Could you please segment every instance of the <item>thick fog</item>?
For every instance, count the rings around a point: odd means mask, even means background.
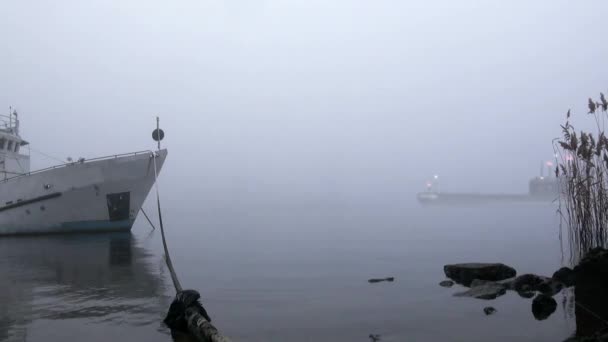
[[[345,0],[135,1],[103,0],[45,1],[4,1],[0,8],[0,107],[14,106],[20,113],[23,137],[31,142],[31,148],[59,158],[91,157],[154,148],[150,135],[158,114],[167,137],[162,144],[170,150],[162,181],[165,193],[174,198],[180,195],[212,201],[240,194],[279,196],[344,196],[371,197],[391,193],[411,200],[431,175],[439,173],[444,191],[526,192],[528,178],[537,175],[540,161],[552,158],[552,139],[557,137],[567,108],[583,117],[587,98],[608,91],[607,1],[490,1],[486,0],[380,1]],[[37,169],[57,162],[32,151],[32,166]]]

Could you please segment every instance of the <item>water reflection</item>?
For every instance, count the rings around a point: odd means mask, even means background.
[[[165,306],[163,297],[164,285],[160,275],[150,267],[149,254],[137,244],[136,240],[129,232],[98,235],[49,236],[9,238],[0,238],[0,324],[0,340],[24,340],[28,332],[28,325],[35,320],[55,320],[76,319],[79,323],[92,321],[98,324],[128,324],[133,326],[152,325],[157,326]]]

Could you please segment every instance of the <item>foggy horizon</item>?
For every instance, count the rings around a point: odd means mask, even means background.
[[[605,2],[593,1],[582,5],[566,1],[516,2],[480,1],[383,2],[343,1],[173,2],[64,1],[60,2],[6,2],[0,28],[0,40],[6,52],[1,55],[0,109],[14,106],[20,114],[23,136],[35,149],[59,158],[91,157],[154,148],[150,135],[157,114],[167,135],[163,145],[169,149],[169,160],[163,173],[176,193],[198,189],[217,191],[298,192],[402,192],[405,197],[424,189],[424,182],[434,174],[440,174],[443,189],[457,191],[526,192],[528,179],[538,174],[539,162],[552,158],[552,139],[558,136],[567,109],[583,116],[586,99],[608,89],[603,61],[608,55],[608,48],[601,43]],[[33,169],[57,163],[32,151]]]

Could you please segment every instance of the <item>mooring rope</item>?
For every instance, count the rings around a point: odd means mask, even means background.
[[[156,162],[157,152],[153,152],[154,165],[155,181],[155,185],[157,201],[159,220],[161,231],[162,240],[165,253],[165,260],[168,268],[170,272],[173,284],[177,293],[182,292],[182,287],[177,276],[172,264],[165,236],[161,210],[159,190],[157,178],[157,164]]]

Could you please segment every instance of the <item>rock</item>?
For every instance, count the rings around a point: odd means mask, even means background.
[[[552,279],[553,279],[560,282],[564,284],[565,287],[570,287],[575,285],[576,279],[576,273],[571,269],[567,267],[562,267],[557,271],[553,274]]]
[[[556,310],[557,306],[557,302],[550,296],[544,294],[540,294],[532,301],[532,312],[534,316],[537,320],[544,320],[548,318]]]
[[[461,297],[470,297],[480,299],[489,300],[494,299],[505,294],[507,289],[504,284],[494,283],[487,283],[473,287],[468,290],[463,292],[455,293],[454,296]]]
[[[368,280],[369,283],[389,282],[393,282],[394,281],[394,277],[389,277],[385,278],[373,278]]]
[[[600,331],[590,336],[578,336],[580,337],[575,336],[571,337],[564,341],[565,342],[604,342],[608,341],[608,332],[604,331]]]
[[[370,334],[369,337],[372,342],[376,342],[381,340],[381,335],[377,334]]]
[[[538,291],[544,294],[549,296],[553,296],[560,292],[563,288],[563,284],[560,282],[551,278],[545,281],[538,286]]]
[[[528,299],[533,297],[535,296],[535,292],[517,292],[520,297]]]
[[[495,283],[495,282],[487,280],[475,279],[469,284],[469,287],[473,288],[474,287],[482,286],[488,284]]]
[[[579,273],[593,274],[595,276],[601,276],[608,277],[608,250],[600,248],[594,248],[588,252],[585,256],[573,270],[578,277]]]
[[[581,337],[594,336],[599,331],[605,331],[608,314],[608,280],[608,250],[596,248],[589,251],[586,255],[573,270],[576,275],[576,282],[574,290],[574,294],[577,305],[575,306],[576,326],[576,336]]]
[[[471,282],[476,279],[482,280],[497,281],[514,277],[516,275],[516,271],[512,267],[499,263],[465,263],[461,264],[444,265],[444,272],[447,277],[453,280],[457,283],[467,286],[470,286]]]
[[[484,313],[487,315],[491,315],[495,313],[497,310],[493,307],[485,307],[484,309]]]
[[[444,280],[446,281],[441,281],[439,284],[440,286],[445,287],[452,287],[454,284],[454,282],[450,280]]]
[[[544,277],[532,274],[526,274],[519,276],[510,282],[509,287],[514,290],[518,292],[530,292],[537,291],[539,286],[544,282],[548,280],[549,278]]]

